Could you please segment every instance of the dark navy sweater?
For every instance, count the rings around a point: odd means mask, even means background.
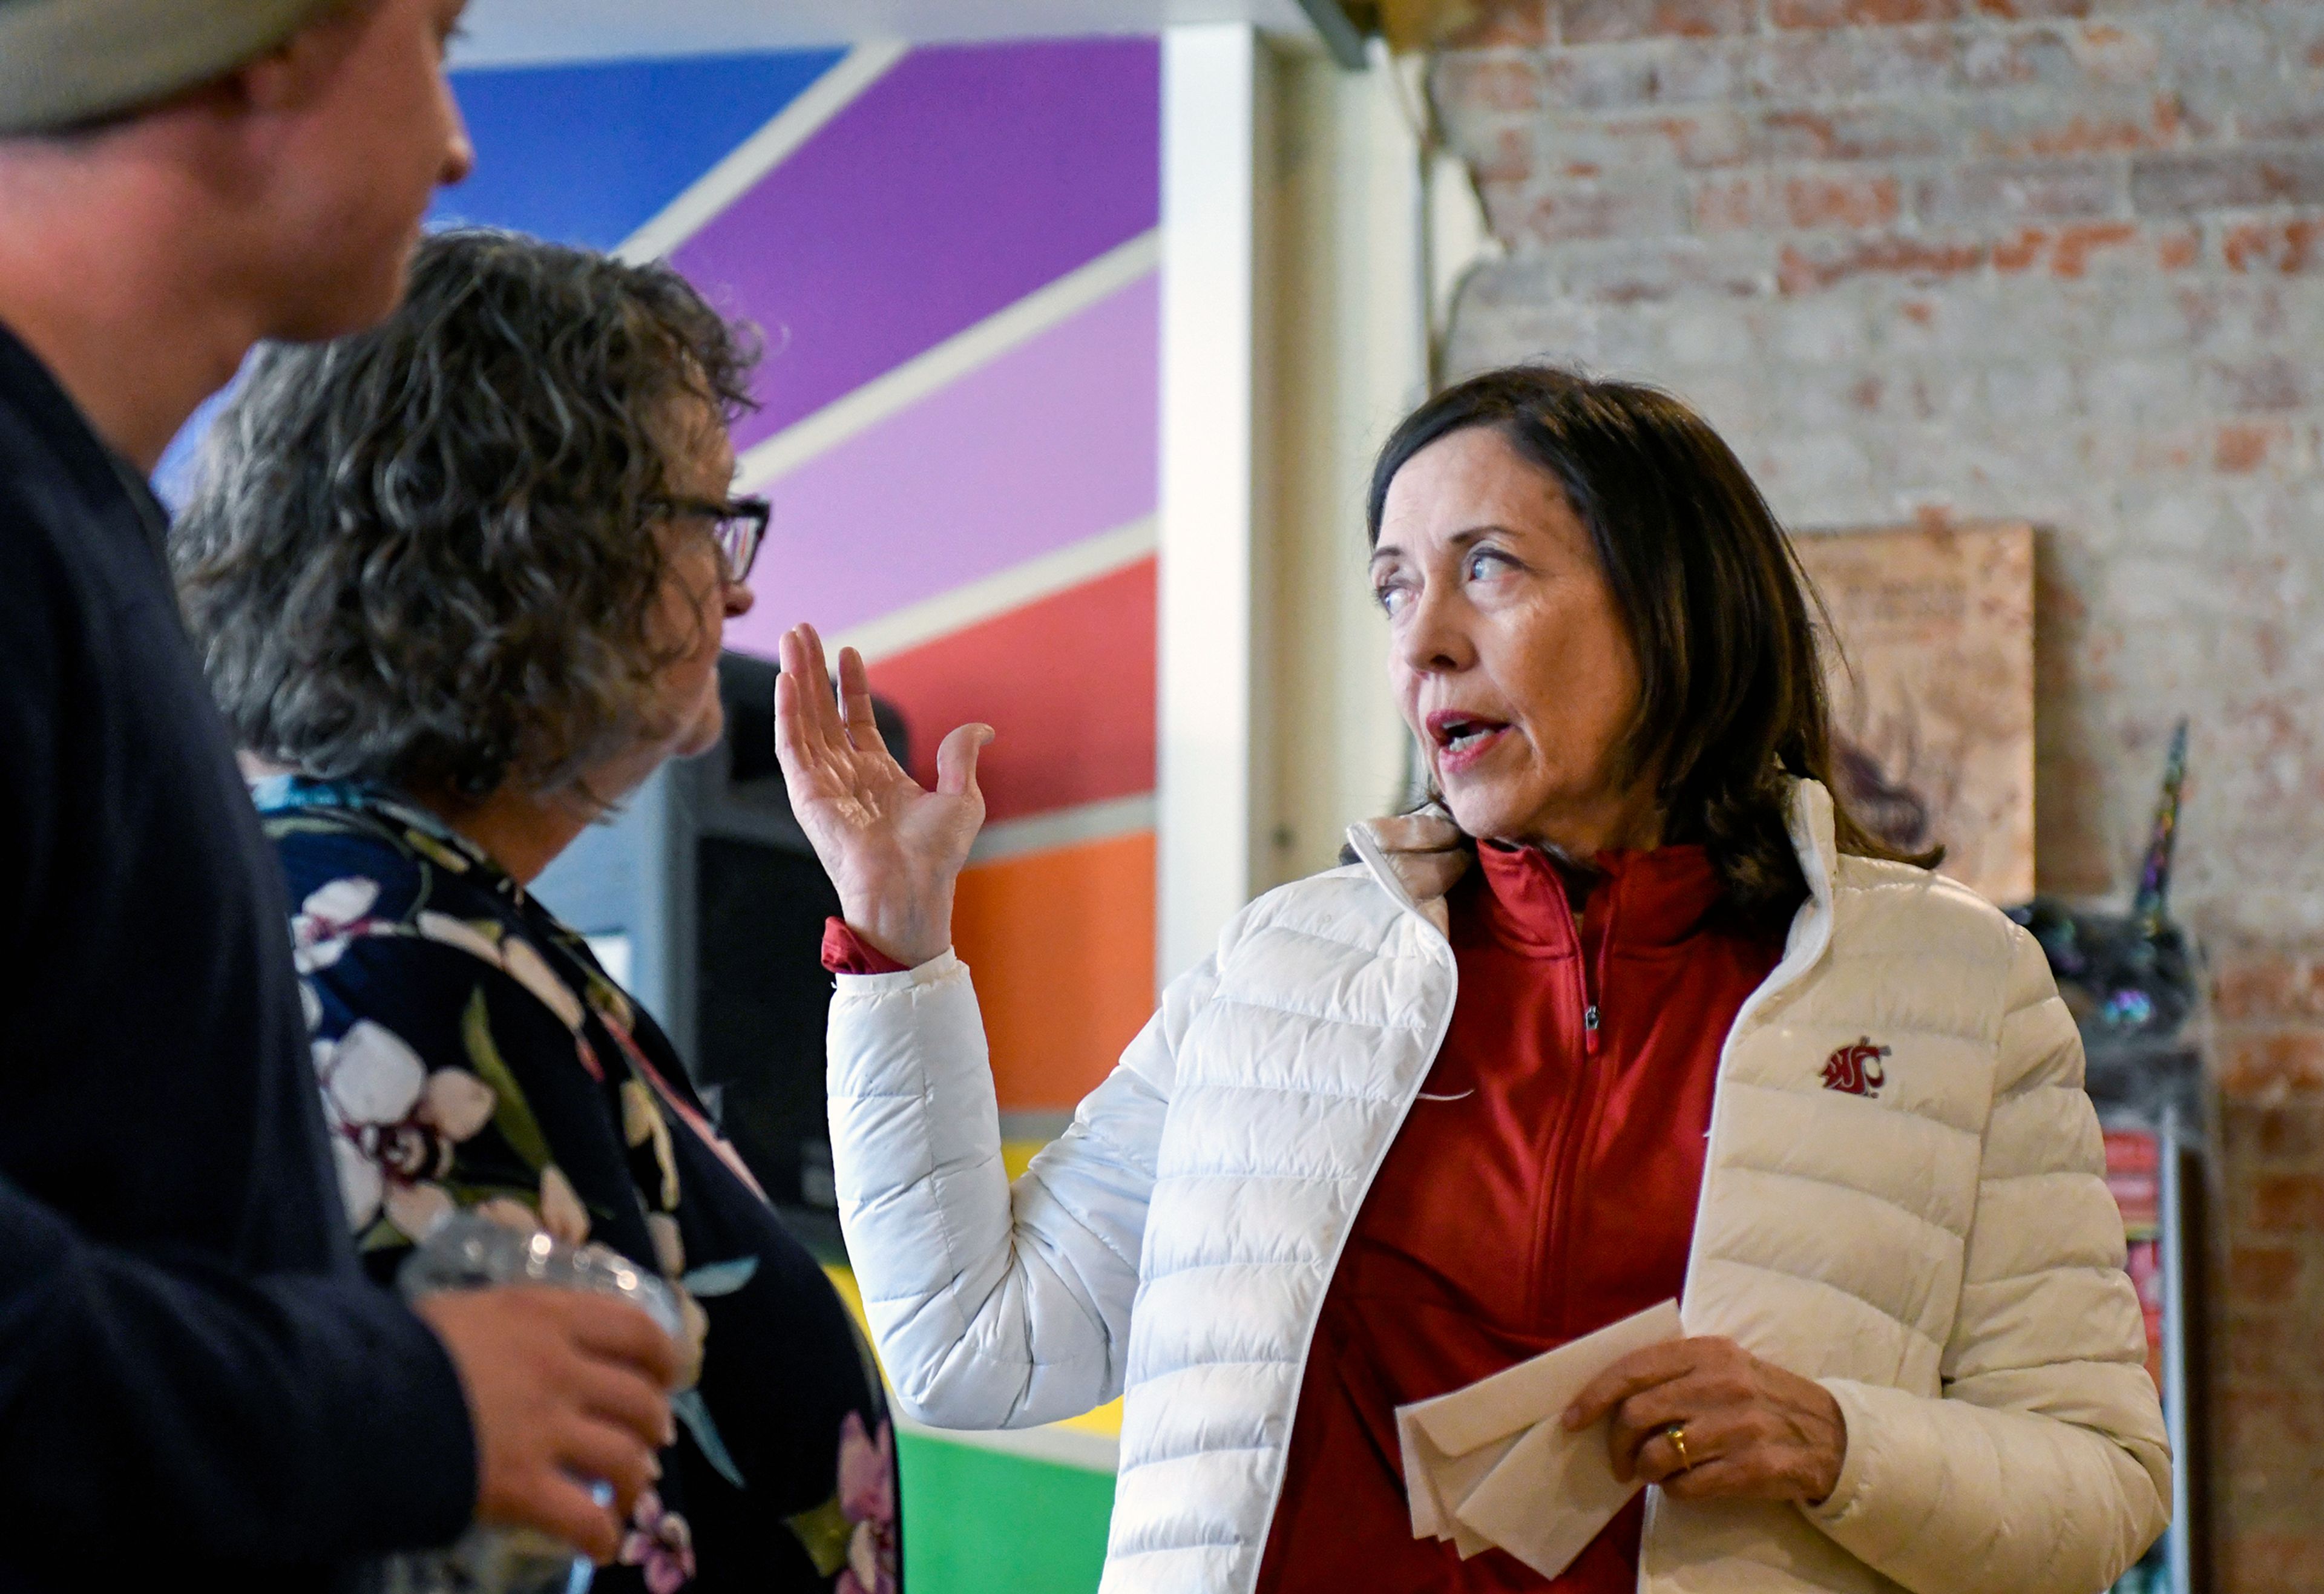
[[[162,511],[35,358],[0,328],[0,1590],[110,1588],[142,1571],[183,1585],[321,1589],[359,1585],[366,1558],[454,1537],[470,1512],[475,1482],[473,1439],[455,1368],[425,1325],[356,1267],[330,1164],[288,937],[281,885],[178,614],[161,542]]]

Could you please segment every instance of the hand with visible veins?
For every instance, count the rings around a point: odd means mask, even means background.
[[[1565,1427],[1577,1431],[1609,1415],[1608,1448],[1617,1478],[1657,1484],[1677,1499],[1750,1498],[1821,1504],[1837,1485],[1848,1449],[1845,1420],[1837,1401],[1822,1386],[1754,1356],[1729,1339],[1701,1336],[1648,1347],[1618,1360],[1585,1387],[1563,1415]]]
[[[977,757],[994,734],[989,726],[975,723],[954,728],[938,747],[936,789],[929,792],[895,760],[877,731],[865,666],[854,649],[842,649],[835,692],[825,662],[823,643],[812,627],[802,624],[783,635],[775,698],[776,750],[795,815],[839,894],[844,921],[880,951],[910,967],[939,956],[948,948],[954,887],[985,815],[975,777]]]
[[[514,1286],[429,1295],[413,1307],[437,1335],[455,1365],[469,1408],[477,1455],[477,1522],[540,1529],[605,1565],[614,1559],[638,1497],[660,1473],[655,1451],[674,1442],[674,1428],[667,1395],[678,1373],[679,1350],[652,1320],[627,1303],[558,1288]],[[595,1480],[611,1486],[612,1503],[601,1505],[592,1495]]]

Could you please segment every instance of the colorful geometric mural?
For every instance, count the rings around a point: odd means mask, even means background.
[[[1151,804],[1155,773],[1154,516],[1157,502],[1159,55],[1151,40],[927,48],[901,54],[668,255],[724,309],[762,327],[770,351],[758,380],[761,409],[738,428],[744,486],[775,501],[775,524],[755,576],[758,607],[730,631],[730,646],[770,655],[782,629],[803,618],[867,654],[875,688],[904,711],[927,779],[936,742],[956,723],[982,718],[1000,733],[983,765],[993,858],[972,864],[956,934],[991,1015],[1038,1011],[1039,1023],[990,1025],[1005,1112],[1069,1110],[1151,1010],[1153,954]],[[1030,877],[1058,895],[1046,908],[1005,883]],[[974,905],[1003,898],[1032,911],[985,914]],[[1123,845],[1149,862],[1122,868]]]
[[[841,443],[773,476],[755,475],[745,456],[744,479],[776,501],[760,605],[733,629],[733,645],[770,652],[781,631],[803,613],[836,636],[1011,571],[1107,532],[1150,522],[1157,502],[1157,293],[1151,273],[899,408]],[[780,356],[765,366],[761,382],[779,391],[785,378]]]
[[[925,779],[936,742],[956,723],[981,718],[999,732],[983,764],[989,836],[963,886],[957,939],[987,1005],[1004,1112],[1062,1112],[1094,1084],[1152,1007],[1156,678],[1154,529],[1158,493],[1159,50],[1155,41],[1105,39],[463,71],[457,85],[479,156],[477,176],[438,203],[438,221],[479,220],[671,263],[766,340],[754,412],[737,427],[743,488],[772,498],[776,520],[754,576],[757,608],[729,630],[729,646],[770,656],[782,630],[802,619],[866,653],[876,689],[904,711]]]
[[[673,262],[731,310],[758,321],[781,346],[764,372],[762,412],[739,434],[745,444],[781,430],[1157,226],[1158,219],[1159,51],[1151,41],[1090,41],[919,49],[904,55],[821,130],[672,253]]]
[[[1154,1005],[1160,63],[1155,41],[1111,39],[461,72],[456,78],[479,156],[478,177],[438,205],[438,221],[474,220],[671,263],[766,340],[754,412],[737,428],[742,489],[771,498],[776,518],[753,576],[757,607],[728,631],[729,647],[770,655],[782,630],[803,619],[866,654],[875,690],[904,712],[922,779],[945,732],[974,718],[999,732],[982,765],[990,823],[958,891],[954,941],[977,974],[1003,1113],[1053,1119],[1096,1084]],[[1116,1406],[1054,1428],[960,1448],[915,1433],[903,1451],[913,1584],[950,1593],[1087,1589],[1103,1544],[1112,1447]],[[1009,1147],[1013,1171],[1032,1147]]]

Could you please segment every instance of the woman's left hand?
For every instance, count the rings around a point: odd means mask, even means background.
[[[1836,1400],[1821,1386],[1755,1357],[1730,1340],[1705,1336],[1666,1342],[1626,1356],[1588,1385],[1564,1414],[1565,1427],[1577,1431],[1609,1415],[1609,1449],[1617,1478],[1658,1484],[1675,1499],[1757,1498],[1818,1504],[1837,1486],[1848,1444],[1844,1419]]]

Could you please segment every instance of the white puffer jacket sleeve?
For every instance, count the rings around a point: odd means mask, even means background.
[[[841,1221],[875,1339],[901,1410],[917,1420],[957,1430],[1028,1426],[1079,1414],[1120,1394],[1157,1145],[1173,1083],[1176,1044],[1216,983],[1210,962],[1176,981],[1109,1078],[1081,1104],[1072,1126],[1011,1188],[1002,1167],[997,1104],[981,1015],[966,966],[950,953],[906,973],[839,977],[829,1021],[829,1106]]]
[[[2083,1080],[2081,1042],[2034,940],[2017,930],[1996,1097],[1985,1135],[1979,1187],[1956,1322],[1943,1355],[1943,1399],[1847,1380],[1827,1380],[1847,1419],[1848,1457],[1833,1496],[1809,1515],[1840,1547],[1916,1594],[1951,1590],[2095,1590],[2107,1586],[2166,1525],[2172,1457],[2148,1373],[2142,1312],[2126,1274],[2122,1221],[2104,1182],[2104,1147]]]

